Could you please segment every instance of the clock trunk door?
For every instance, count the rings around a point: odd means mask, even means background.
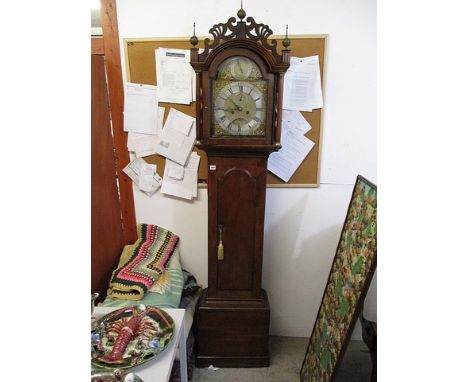
[[[219,207],[218,212],[218,220],[223,242],[224,259],[218,262],[217,289],[222,290],[229,290],[250,291],[253,287],[252,283],[253,273],[252,273],[255,249],[255,228],[257,181],[246,169],[231,168],[217,179]]]
[[[245,158],[211,157],[209,161],[211,169],[215,165],[217,170],[211,170],[209,175],[212,189],[209,196],[210,200],[210,206],[216,206],[210,213],[209,226],[210,237],[209,272],[209,297],[218,298],[247,299],[259,299],[261,294],[261,278],[264,210],[266,171],[266,158],[259,157]],[[221,258],[219,258],[220,241],[223,249]]]

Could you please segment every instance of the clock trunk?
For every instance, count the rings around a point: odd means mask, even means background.
[[[254,153],[248,154],[232,152],[208,153],[209,174],[208,181],[209,226],[208,241],[208,288],[204,291],[198,308],[196,324],[198,339],[196,364],[200,367],[205,367],[211,364],[223,367],[264,367],[269,365],[269,328],[270,310],[266,292],[261,289],[264,214],[265,206],[267,153]],[[219,259],[219,247],[222,239],[223,258]]]

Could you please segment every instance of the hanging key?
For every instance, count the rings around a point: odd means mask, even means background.
[[[223,227],[222,224],[219,224],[219,236],[218,253],[218,260],[224,260],[224,251],[222,239],[222,231]]]

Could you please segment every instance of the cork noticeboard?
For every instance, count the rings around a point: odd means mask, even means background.
[[[183,38],[150,38],[124,39],[124,44],[127,74],[127,82],[156,85],[155,48],[167,48],[190,49],[189,37]],[[300,112],[313,128],[304,135],[316,143],[289,181],[285,182],[269,172],[267,178],[267,186],[272,187],[319,187],[320,157],[322,129],[322,109],[317,109],[310,112]],[[321,81],[323,86],[326,39],[326,35],[290,35],[291,45],[291,56],[298,57],[305,57],[315,55],[319,55]],[[187,105],[160,102],[160,106],[165,107],[165,121],[171,107],[189,115],[195,117],[195,103]],[[206,154],[202,150],[194,149],[201,157],[198,177],[201,184],[206,184],[208,174]],[[162,176],[164,172],[165,158],[158,155],[152,155],[144,158],[147,162],[157,165],[158,173]],[[277,40],[280,48],[283,36],[271,36]],[[200,38],[199,48],[203,48],[203,42],[204,38]]]

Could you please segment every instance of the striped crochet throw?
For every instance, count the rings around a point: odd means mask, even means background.
[[[179,241],[179,237],[170,231],[155,225],[147,224],[138,224],[138,238],[133,247],[133,252],[127,261],[113,272],[110,283],[108,292],[108,296],[120,299],[139,300],[143,298],[145,293],[153,286],[164,271],[166,266],[172,255]]]

